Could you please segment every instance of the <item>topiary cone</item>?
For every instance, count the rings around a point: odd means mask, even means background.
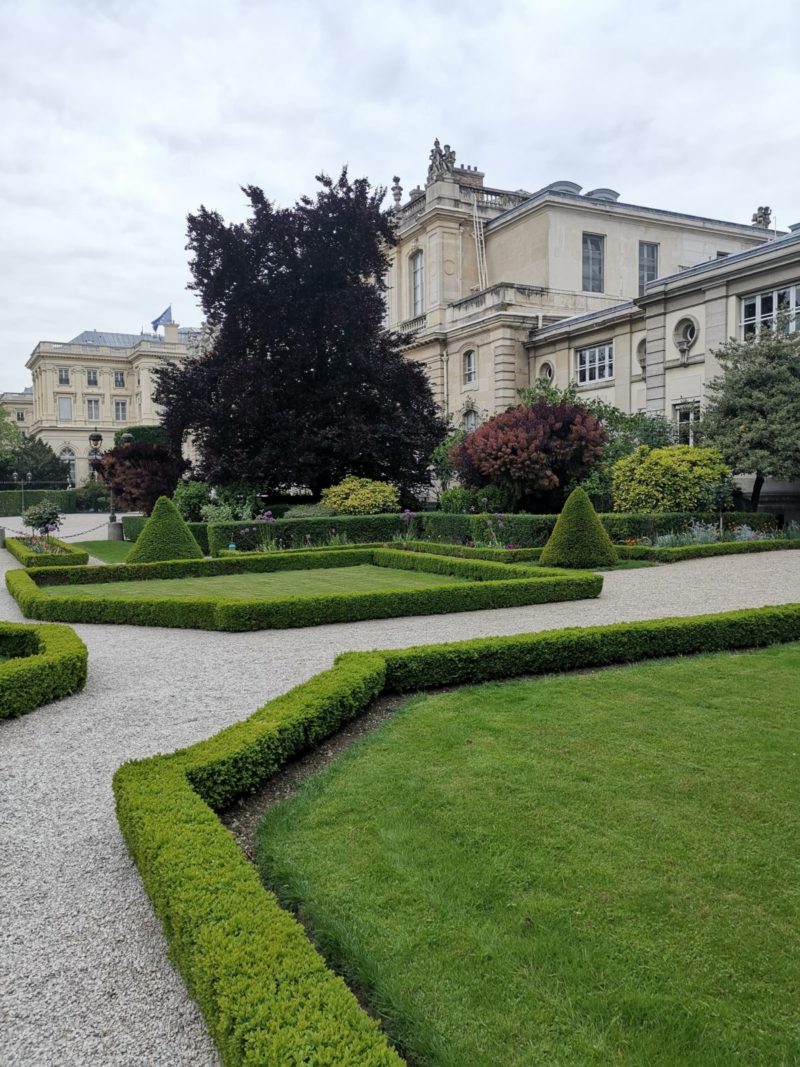
[[[606,530],[602,524],[586,492],[577,487],[569,496],[539,559],[542,565],[576,568],[587,568],[612,565],[618,561],[618,554]]]
[[[158,499],[148,520],[142,530],[126,560],[126,564],[158,562],[187,559],[203,559],[203,552],[175,505],[169,498],[163,496]]]

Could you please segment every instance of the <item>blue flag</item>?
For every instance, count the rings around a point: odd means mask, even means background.
[[[152,321],[151,325],[154,332],[156,332],[159,326],[172,322],[172,315],[171,304],[157,318]]]

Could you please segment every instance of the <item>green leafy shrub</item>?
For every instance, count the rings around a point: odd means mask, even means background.
[[[347,515],[370,515],[398,511],[400,504],[400,496],[397,488],[387,483],[354,476],[350,476],[337,485],[322,491],[322,503],[336,514]]]
[[[90,480],[76,490],[75,495],[76,508],[80,512],[99,512],[109,510],[110,506],[110,497],[104,484],[99,480]]]
[[[612,471],[613,496],[615,510],[623,512],[644,512],[709,511],[729,508],[733,495],[733,485],[730,471],[716,449],[678,445],[665,448],[651,449],[642,445],[632,453],[617,460]]]
[[[306,518],[329,517],[333,516],[335,512],[333,508],[320,503],[310,503],[306,504],[301,504],[290,507],[283,513],[283,517],[290,519]],[[277,518],[282,516],[274,515]]]
[[[114,437],[114,444],[116,448],[122,445],[122,436],[129,433],[133,438],[133,443],[140,443],[167,446],[168,440],[164,428],[160,425],[133,425],[116,431]]]
[[[23,491],[17,490],[0,490],[0,516],[16,516],[21,514],[24,505],[29,505],[47,499],[56,504],[61,512],[72,513],[77,510],[76,501],[76,490],[61,490],[27,489]]]
[[[328,968],[297,921],[280,907],[216,814],[254,792],[295,756],[321,742],[362,712],[382,693],[403,692],[639,661],[650,658],[766,646],[800,639],[800,604],[711,615],[481,639],[382,652],[340,654],[332,668],[263,706],[250,717],[187,749],[123,765],[114,776],[113,786],[120,828],[169,943],[170,954],[197,1003],[225,1065],[325,1063],[371,1067],[402,1067],[402,1062],[341,980]]]
[[[128,557],[126,564],[157,562],[171,560],[202,558],[203,552],[171,499],[162,496],[157,501],[152,512]]]
[[[545,566],[572,567],[572,568],[610,566],[618,561],[617,553],[586,492],[580,488],[575,488],[569,496],[548,540],[541,553],[540,562]]]
[[[187,482],[181,481],[174,490],[172,499],[184,520],[188,522],[197,522],[202,521],[201,509],[204,505],[209,503],[211,488],[206,482],[191,480]]]
[[[488,485],[479,489],[472,489],[461,487],[455,487],[441,492],[439,504],[439,510],[443,512],[460,513],[506,513],[514,510],[515,504],[514,496],[511,491],[497,486]]]
[[[88,654],[85,645],[69,627],[58,625],[33,625],[0,622],[0,657],[9,657],[0,664],[0,719],[13,717],[26,713],[43,704],[66,696],[83,688],[86,682]]]

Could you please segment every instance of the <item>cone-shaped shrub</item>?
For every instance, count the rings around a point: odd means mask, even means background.
[[[595,511],[590,499],[583,489],[576,487],[567,500],[540,557],[540,563],[545,566],[557,566],[575,568],[585,568],[612,565],[618,561],[616,549]]]
[[[163,496],[158,499],[148,520],[142,530],[127,558],[126,563],[144,563],[203,558],[203,551],[170,498]]]

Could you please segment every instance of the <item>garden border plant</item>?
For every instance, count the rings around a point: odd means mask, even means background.
[[[378,548],[349,550],[286,552],[202,560],[78,568],[49,568],[38,572],[17,570],[6,572],[6,584],[26,617],[73,622],[95,622],[237,631],[307,626],[367,619],[500,608],[600,596],[603,576],[582,571],[563,571]],[[93,596],[48,595],[41,588],[139,580],[343,567],[365,564],[454,576],[464,581],[440,587],[286,597],[237,599],[220,596],[135,597]]]
[[[113,776],[118,822],[162,926],[174,961],[201,1010],[225,1066],[304,1062],[311,1048],[318,1063],[358,1063],[364,1067],[399,1067],[403,1063],[342,981],[331,972],[297,923],[262,885],[257,874],[216,814],[253,792],[294,757],[318,744],[363,711],[380,695],[523,676],[592,668],[686,654],[761,647],[800,639],[800,604],[711,615],[563,630],[386,651],[348,653],[338,656],[333,667],[263,706],[247,719],[204,741],[174,753],[125,764]]]
[[[55,546],[64,551],[57,553],[44,551],[40,552],[34,551],[18,538],[8,537],[5,542],[6,549],[24,566],[30,568],[83,566],[88,564],[89,556],[88,552],[73,545],[52,537],[48,537],[46,544]]]
[[[46,703],[69,695],[84,688],[87,676],[88,653],[85,645],[73,630],[66,626],[53,624],[40,625],[0,622],[0,654],[9,658],[0,664],[0,719],[22,715]]]

